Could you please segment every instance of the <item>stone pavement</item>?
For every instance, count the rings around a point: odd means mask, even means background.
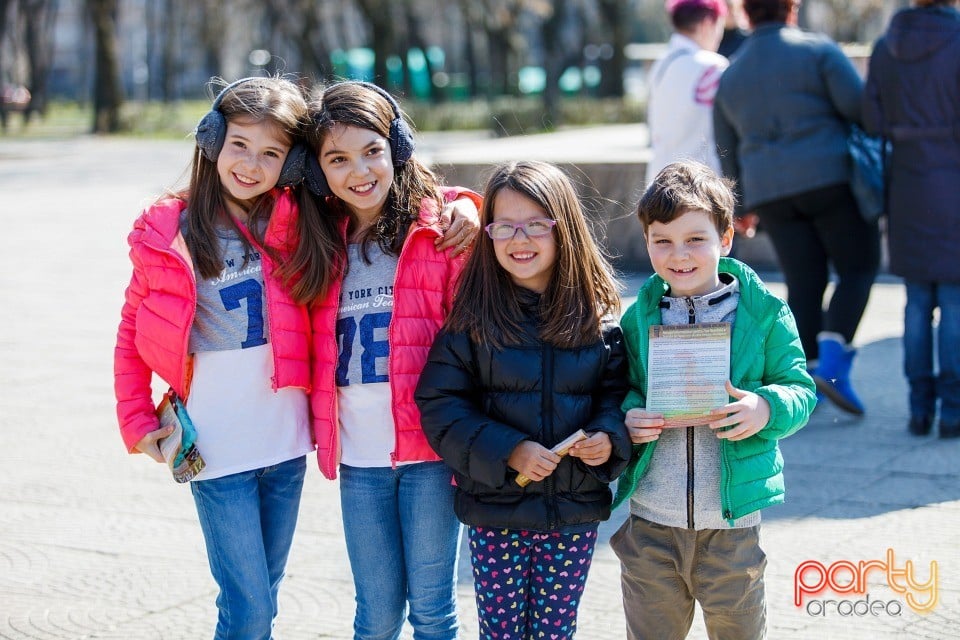
[[[209,574],[188,488],[173,484],[163,467],[125,453],[118,436],[112,402],[112,348],[129,269],[124,238],[136,213],[187,169],[190,143],[85,138],[65,141],[0,141],[0,328],[0,639],[164,639],[209,637],[213,626],[215,587]],[[807,428],[783,442],[789,502],[764,512],[762,542],[770,560],[766,574],[770,639],[960,638],[960,442],[907,436],[906,387],[900,371],[902,286],[887,276],[877,284],[857,341],[861,349],[853,375],[870,411],[863,419],[849,418],[828,405],[818,408]],[[299,527],[282,591],[278,638],[350,638],[354,596],[342,537],[337,487],[314,470],[308,475]],[[800,564],[811,560],[828,568],[837,562],[887,561],[889,552],[898,571],[907,566],[917,581],[927,581],[936,562],[938,601],[925,616],[914,612],[892,585],[903,584],[903,575],[871,570],[864,585],[869,594],[825,592],[807,595],[802,608],[794,606],[794,574]],[[605,541],[626,515],[619,511],[604,527],[581,610],[579,639],[618,640],[624,637],[617,561]],[[465,639],[477,636],[471,582],[465,555],[458,588]],[[562,148],[604,149],[606,128],[580,136],[566,132]],[[503,146],[503,152],[524,158],[526,140]],[[833,571],[834,584],[848,584],[849,569]],[[628,277],[627,296],[636,291],[643,274]],[[706,638],[699,615],[689,638]],[[622,144],[622,130],[612,126],[610,145]],[[774,273],[766,274],[774,290],[784,291]],[[816,583],[815,568],[803,573],[807,585]],[[908,602],[929,603],[929,591]],[[469,138],[464,143],[484,148],[485,142]]]

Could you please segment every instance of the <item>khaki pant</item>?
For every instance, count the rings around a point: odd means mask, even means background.
[[[621,562],[621,584],[629,640],[683,640],[691,627],[696,600],[701,605],[708,635],[711,640],[752,640],[765,638],[766,614],[763,575],[767,559],[759,544],[759,526],[749,528],[696,530],[662,526],[631,515],[609,541]]]

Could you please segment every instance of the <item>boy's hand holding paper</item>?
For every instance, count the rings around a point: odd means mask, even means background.
[[[636,408],[627,411],[625,418],[625,425],[634,444],[641,444],[651,442],[659,439],[660,434],[665,426],[663,417],[660,413],[654,412],[650,412],[644,409]]]
[[[709,423],[710,428],[715,430],[717,437],[734,441],[742,440],[755,434],[766,426],[770,418],[770,407],[768,401],[757,394],[735,388],[728,380],[725,386],[728,394],[736,400],[724,406],[712,413],[720,417]]]

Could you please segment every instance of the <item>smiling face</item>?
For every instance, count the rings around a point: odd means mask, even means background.
[[[245,219],[256,198],[270,190],[276,185],[291,144],[289,137],[279,128],[268,122],[257,122],[241,119],[228,120],[224,144],[217,158],[217,171],[226,200],[227,207],[231,215],[241,220]]]
[[[386,202],[394,177],[389,140],[372,130],[337,123],[327,133],[321,145],[318,160],[331,191],[344,202],[361,224],[370,224],[378,218]]]
[[[510,240],[491,240],[497,261],[510,276],[512,281],[517,285],[542,294],[546,289],[552,276],[557,255],[555,230],[544,236],[528,237],[523,230],[517,230]],[[504,188],[496,194],[492,209],[492,221],[496,223],[508,223],[521,224],[536,219],[550,218],[547,212],[533,200],[509,188]]]
[[[731,248],[734,231],[732,227],[721,235],[717,230],[712,216],[707,211],[693,210],[685,213],[668,223],[652,222],[646,232],[647,248],[654,271],[670,285],[670,295],[676,297],[700,296],[718,290],[721,286],[718,274],[719,257],[728,255]]]

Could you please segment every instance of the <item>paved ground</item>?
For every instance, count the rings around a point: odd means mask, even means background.
[[[122,293],[129,276],[124,238],[136,213],[186,168],[191,148],[187,142],[149,142],[88,139],[60,142],[11,142],[0,139],[0,329],[0,639],[171,639],[209,637],[213,624],[215,587],[207,571],[201,536],[187,488],[172,484],[164,468],[123,452],[113,414],[111,357]],[[802,432],[783,442],[789,502],[764,513],[763,545],[770,559],[766,576],[771,638],[960,638],[960,443],[906,435],[905,385],[900,372],[902,287],[886,277],[876,286],[858,341],[861,351],[853,375],[870,411],[864,419],[852,419],[824,405]],[[353,592],[342,539],[337,487],[315,471],[308,476],[299,528],[282,594],[277,636],[286,639],[350,638]],[[865,585],[872,605],[868,611],[863,595],[828,591],[807,598],[804,609],[793,605],[795,571],[802,562],[887,562],[888,549],[896,570],[909,566],[917,581],[927,581],[936,562],[938,602],[926,616],[913,612],[880,569],[870,573]],[[605,527],[581,610],[579,639],[616,640],[624,637],[617,562],[605,541],[625,515],[618,512]],[[622,127],[540,139],[547,148],[591,150],[624,145]],[[496,159],[486,145],[502,145],[500,152],[523,158],[537,139],[505,143],[460,139],[485,158]],[[464,564],[459,589],[465,639],[476,636],[471,584]],[[631,275],[627,293],[635,291],[642,275]],[[689,637],[705,638],[699,619]],[[776,274],[768,274],[772,286],[782,293]],[[849,570],[833,574],[843,584]]]

